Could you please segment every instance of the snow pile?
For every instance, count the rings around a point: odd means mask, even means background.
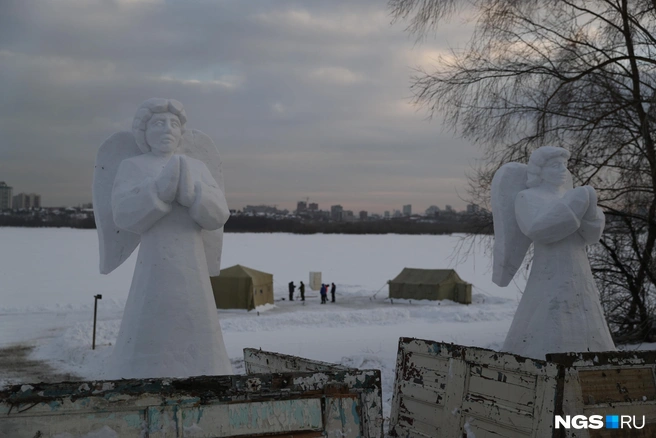
[[[96,350],[91,350],[93,326],[92,322],[86,323],[78,323],[66,330],[60,335],[37,347],[32,354],[32,358],[46,361],[59,370],[90,379],[100,379],[104,373],[103,367],[109,357],[120,327],[120,319],[116,320],[98,322],[96,334]]]
[[[255,307],[255,309],[254,309],[256,313],[260,313],[265,312],[276,309],[276,306],[273,304],[268,303],[266,304],[260,305]]]

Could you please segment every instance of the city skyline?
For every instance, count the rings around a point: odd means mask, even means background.
[[[394,207],[389,209],[380,211],[363,209],[357,206],[350,208],[339,203],[336,204],[324,205],[311,201],[300,200],[293,208],[289,208],[276,204],[249,204],[237,209],[231,207],[231,210],[238,211],[243,211],[260,207],[276,208],[278,210],[282,211],[286,210],[291,213],[297,213],[300,202],[307,204],[301,211],[308,212],[314,210],[309,207],[313,204],[317,204],[315,211],[331,212],[334,207],[340,207],[342,211],[351,211],[356,217],[362,212],[381,216],[385,213],[393,214],[398,213],[403,216],[431,214],[437,211],[444,211],[461,212],[468,211],[474,205],[477,211],[481,208],[478,205],[469,203],[462,208],[457,208],[450,204],[438,205],[432,204],[424,208],[416,208],[410,204],[403,205],[399,208]],[[406,215],[405,207],[410,207],[410,213]]]
[[[435,38],[418,44],[404,30],[406,23],[392,24],[386,2],[367,0],[355,4],[342,0],[329,4],[292,1],[233,2],[191,2],[148,0],[65,0],[34,3],[11,0],[0,5],[0,124],[4,142],[0,150],[0,178],[24,192],[42,194],[44,206],[76,205],[89,202],[95,154],[104,140],[117,131],[128,130],[137,107],[145,99],[156,96],[174,98],[184,103],[188,118],[187,128],[200,130],[211,136],[222,156],[227,199],[231,208],[240,209],[249,204],[276,204],[292,210],[298,200],[308,197],[321,205],[342,204],[345,208],[381,212],[411,204],[420,210],[434,204],[464,208],[467,185],[465,174],[479,155],[479,149],[442,128],[439,116],[429,122],[426,109],[412,106],[410,85],[414,67],[429,67],[452,46],[463,45],[470,35],[469,23],[459,20],[441,27]]]
[[[332,207],[338,206],[343,208],[344,211],[350,210],[356,215],[361,212],[382,215],[386,212],[392,214],[396,212],[406,215],[405,208],[410,207],[413,214],[422,214],[435,207],[439,210],[448,210],[450,206],[455,211],[460,211],[465,209],[460,209],[450,204],[446,204],[442,205],[432,204],[424,208],[416,208],[411,204],[404,204],[398,208],[394,207],[384,210],[379,211],[375,210],[368,210],[360,205],[351,206],[340,203],[331,204],[327,207],[307,197],[303,200],[297,201],[293,207],[274,203],[246,204],[238,208],[234,208],[229,206],[231,210],[239,211],[244,210],[248,207],[256,207],[263,206],[274,207],[280,210],[287,210],[290,212],[296,212],[300,203],[305,203],[306,207],[316,203],[317,210],[330,211]],[[42,205],[41,200],[41,195],[34,193],[27,193],[23,191],[17,192],[12,191],[15,188],[9,185],[4,181],[0,181],[0,190],[4,191],[9,188],[8,199],[11,200],[11,209],[27,208],[23,205],[17,207],[16,202],[16,198],[28,198],[20,200],[21,204],[27,203],[30,207],[45,207],[52,208],[63,207],[61,208],[92,205],[90,201],[86,202],[78,203],[74,205]],[[36,197],[36,202],[31,198]],[[467,207],[472,204],[468,204],[464,207]]]

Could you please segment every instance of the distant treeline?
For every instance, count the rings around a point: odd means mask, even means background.
[[[96,227],[94,217],[76,218],[65,216],[50,216],[46,217],[19,215],[0,215],[0,226],[13,227],[46,227],[59,228],[64,227],[86,229],[95,229]]]
[[[421,221],[404,218],[383,220],[348,222],[310,221],[291,218],[278,218],[263,216],[233,215],[229,219],[224,228],[224,232],[272,233],[276,232],[300,234],[429,234],[470,233],[492,234],[491,217],[474,217],[464,220]],[[65,227],[85,229],[95,229],[95,222],[92,216],[81,218],[77,215],[56,215],[41,216],[21,214],[17,215],[5,214],[0,216],[0,226],[11,227]]]
[[[491,219],[487,225],[478,220],[464,221],[423,222],[401,219],[349,222],[303,221],[291,219],[274,219],[265,217],[247,216],[232,216],[225,225],[224,232],[281,232],[299,234],[314,234],[318,233],[327,234],[438,234],[461,233],[492,233]]]

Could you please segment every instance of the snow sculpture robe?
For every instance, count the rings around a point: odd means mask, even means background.
[[[169,159],[150,154],[143,154],[125,160],[120,164],[112,192],[112,209],[115,222],[118,228],[140,234],[140,246],[134,274],[120,331],[107,370],[108,378],[133,378],[182,377],[198,375],[221,375],[232,374],[232,369],[224,344],[211,286],[201,231],[218,229],[226,222],[228,210],[224,195],[204,163],[187,156],[193,174],[200,175],[201,188],[193,205],[188,208],[175,201],[169,205],[158,198],[155,180]]]
[[[548,193],[538,189],[527,189],[519,193],[515,200],[516,217],[520,230],[534,242],[534,256],[531,270],[526,287],[502,350],[525,356],[544,360],[546,353],[598,351],[615,351],[615,347],[605,320],[598,293],[592,274],[586,252],[586,246],[598,242],[605,224],[604,215],[597,206],[595,218],[591,220],[584,217],[585,209],[571,207],[576,204],[580,205],[582,197],[577,197],[576,189],[570,190],[561,196]]]

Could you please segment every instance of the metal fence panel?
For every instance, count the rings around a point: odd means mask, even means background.
[[[543,438],[551,435],[553,426],[552,421],[555,403],[558,369],[557,365],[484,349],[409,338],[400,338],[397,359],[397,368],[390,423],[390,435],[401,437],[456,437],[469,435],[478,437],[526,437]]]
[[[296,436],[347,436],[376,437],[382,436],[382,424],[378,419],[382,417],[380,370],[327,370],[319,372],[297,372],[232,376],[207,376],[184,379],[139,379],[131,380],[19,385],[0,391],[0,438],[25,438],[63,436],[81,436],[106,429],[121,437],[226,437],[292,434]]]

